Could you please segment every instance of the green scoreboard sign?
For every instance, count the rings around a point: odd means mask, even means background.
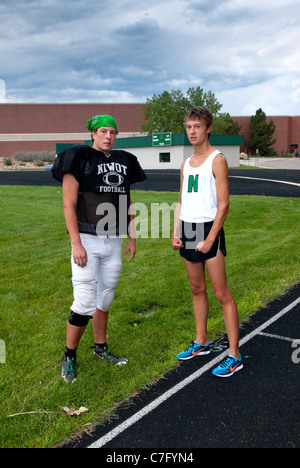
[[[152,146],[171,146],[172,142],[172,133],[170,132],[166,133],[154,133],[152,136]]]

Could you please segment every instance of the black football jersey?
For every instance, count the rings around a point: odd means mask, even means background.
[[[93,235],[114,237],[128,234],[130,197],[130,185],[145,180],[146,176],[135,156],[127,151],[113,149],[108,157],[103,153],[94,149],[87,145],[70,146],[58,154],[52,169],[52,176],[62,183],[64,174],[69,173],[75,177],[79,184],[78,200],[76,209],[78,221],[79,232]]]

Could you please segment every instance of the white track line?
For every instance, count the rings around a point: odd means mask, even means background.
[[[293,342],[297,339],[282,336],[273,334],[266,333],[264,332],[260,332],[259,335],[262,336],[266,336],[272,338],[278,339],[280,340]]]
[[[112,440],[152,411],[165,401],[213,367],[225,357],[228,353],[228,351],[224,351],[214,359],[204,366],[176,385],[149,404],[125,421],[89,446],[88,448],[100,448]],[[266,328],[279,319],[291,310],[298,304],[300,303],[300,297],[293,302],[273,317],[240,340],[240,347],[253,338],[261,333]]]
[[[247,179],[252,180],[256,180],[272,182],[280,183],[290,185],[296,186],[300,187],[300,183],[291,182],[278,180],[269,179],[263,178],[259,178],[243,176],[234,176],[230,175],[227,177],[236,178]]]

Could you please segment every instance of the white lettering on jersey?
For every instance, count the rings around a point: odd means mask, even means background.
[[[113,162],[111,163],[107,163],[99,164],[98,167],[98,175],[109,172],[117,172],[120,174],[128,175],[127,174],[127,166],[125,166],[121,164]]]

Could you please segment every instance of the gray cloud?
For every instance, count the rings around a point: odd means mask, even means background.
[[[149,97],[164,90],[179,89],[185,91],[191,86],[201,86],[206,91],[211,90],[223,105],[223,111],[238,115],[253,113],[261,106],[266,113],[299,115],[300,76],[299,29],[297,24],[300,12],[299,0],[253,0],[249,2],[245,0],[153,0],[150,4],[144,0],[117,0],[113,3],[88,5],[82,0],[14,0],[2,0],[0,7],[0,79],[2,83],[0,100],[8,102],[143,102]]]

